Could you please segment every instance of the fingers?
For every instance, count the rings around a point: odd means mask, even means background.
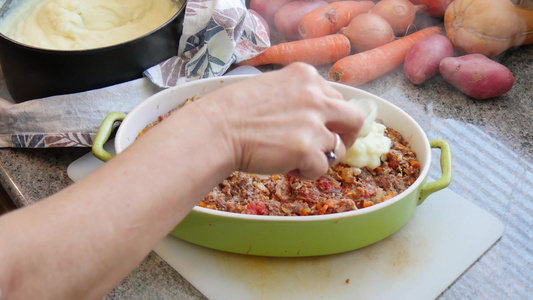
[[[364,116],[360,110],[347,102],[343,100],[344,101],[329,101],[329,109],[326,110],[326,116],[325,125],[330,131],[338,133],[342,140],[344,145],[348,148],[353,145],[364,122]]]
[[[323,94],[318,97],[319,102],[324,106],[320,108],[323,130],[319,134],[317,145],[314,150],[309,149],[306,155],[302,156],[301,160],[301,164],[298,169],[291,171],[291,175],[306,179],[315,179],[326,173],[330,165],[337,163],[345,156],[347,148],[351,147],[355,141],[359,131],[362,126],[364,119],[361,111],[344,100],[341,93],[336,90],[329,82],[320,77],[317,81]],[[337,143],[336,132],[340,138],[339,145],[335,153],[336,157],[333,162],[329,162],[326,153],[336,149]]]
[[[289,172],[290,175],[304,179],[314,180],[325,174],[330,166],[336,164],[343,158],[346,152],[346,148],[340,137],[337,133],[328,132],[327,136],[329,141],[325,147],[316,148],[306,152],[302,157],[301,163],[298,169]],[[330,160],[327,155],[331,152],[334,156],[334,160]],[[323,151],[319,149],[328,149]]]
[[[239,170],[254,173],[270,174],[290,172],[294,175],[305,179],[315,179],[326,173],[331,163],[338,163],[344,156],[347,148],[353,144],[362,125],[363,118],[360,111],[345,101],[342,96],[330,83],[320,76],[315,68],[305,64],[298,63],[290,65],[279,71],[268,72],[231,86],[219,90],[217,96],[211,97],[213,114],[224,115],[221,122],[225,128],[221,133],[233,151],[236,166]],[[336,149],[337,141],[336,132],[340,138],[336,153],[336,160],[329,162],[325,154]]]
[[[315,87],[322,92],[325,97],[333,99],[343,99],[342,94],[336,89],[325,79],[319,74],[316,68],[310,65],[302,63],[293,63],[282,69],[283,71],[295,73],[293,78],[305,82]]]
[[[351,147],[355,141],[364,121],[364,116],[360,110],[347,102],[339,91],[332,86],[331,83],[322,78],[314,67],[304,64],[295,63],[286,67],[289,71],[296,72],[300,74],[306,74],[309,78],[305,77],[304,80],[311,83],[315,88],[301,100],[309,101],[314,98],[320,105],[320,110],[323,115],[325,124],[328,129],[333,132],[339,133],[343,142],[347,147]]]

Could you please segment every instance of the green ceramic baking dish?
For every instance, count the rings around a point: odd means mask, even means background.
[[[399,108],[387,101],[364,91],[341,84],[330,83],[343,94],[345,99],[360,98],[373,98],[378,105],[378,117],[384,124],[393,128],[402,134],[409,141],[421,164],[421,174],[414,184],[398,196],[379,204],[359,210],[328,215],[312,216],[263,216],[239,214],[213,210],[196,206],[184,220],[174,228],[171,234],[189,242],[218,250],[251,255],[284,257],[313,256],[344,252],[360,248],[377,242],[396,232],[409,221],[418,205],[422,204],[429,195],[448,186],[451,180],[452,166],[450,145],[442,140],[429,140],[424,132],[414,119]],[[93,146],[94,155],[104,161],[111,159],[113,155],[104,150],[103,145],[110,135],[112,124],[117,121],[122,121],[115,137],[115,152],[120,153],[134,141],[138,134],[146,125],[191,97],[205,94],[249,77],[245,75],[199,80],[166,90],[154,95],[133,109],[127,116],[121,113],[110,113],[102,125]],[[440,157],[441,177],[435,181],[427,182],[431,161],[431,148],[440,148]]]

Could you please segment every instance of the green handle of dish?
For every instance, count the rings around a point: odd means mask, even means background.
[[[110,136],[113,128],[113,124],[117,121],[122,121],[126,116],[126,114],[119,112],[110,112],[106,117],[102,123],[98,131],[92,146],[92,152],[95,157],[105,162],[109,161],[114,155],[108,152],[104,148],[104,144],[106,143]]]
[[[440,148],[441,152],[440,162],[442,174],[441,178],[433,182],[425,183],[420,192],[418,203],[418,205],[422,204],[429,195],[442,189],[448,187],[451,182],[452,174],[452,158],[451,149],[449,143],[443,140],[430,140],[430,144],[431,148]]]

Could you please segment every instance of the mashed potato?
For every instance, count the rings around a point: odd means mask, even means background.
[[[127,41],[143,35],[155,29],[163,24],[176,14],[181,6],[171,0],[30,0],[26,1],[18,1],[19,5],[14,5],[0,21],[0,32],[12,39],[22,43],[41,48],[63,50],[76,50],[96,48],[112,45]]]
[[[374,122],[371,127],[370,131],[366,136],[358,138],[352,147],[348,148],[345,156],[342,162],[354,167],[362,168],[363,167],[367,167],[370,169],[374,169],[381,165],[381,157],[389,152],[391,145],[391,141],[385,134],[385,126],[381,124]]]

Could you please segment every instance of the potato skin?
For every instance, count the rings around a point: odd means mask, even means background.
[[[514,77],[508,68],[497,62],[496,62],[481,54],[470,54],[458,57],[449,57],[442,59],[439,66],[439,70],[443,78],[449,83],[457,88],[465,94],[476,99],[486,99],[496,97],[504,94],[510,90],[514,83]]]
[[[430,78],[436,75],[439,71],[439,65],[442,59],[446,57],[450,57],[454,55],[454,48],[450,40],[446,36],[438,34],[440,35],[432,35],[417,42],[410,48],[406,54],[404,61],[404,72],[408,79],[414,84],[421,84]]]

